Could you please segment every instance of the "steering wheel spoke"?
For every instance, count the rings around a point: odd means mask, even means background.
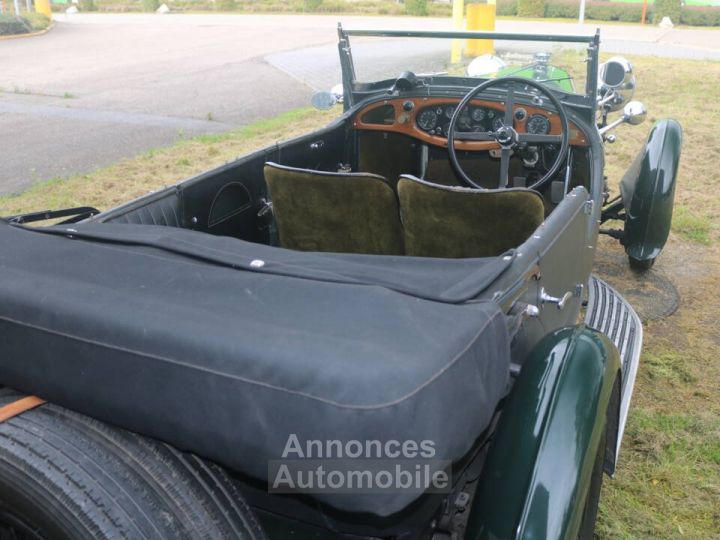
[[[503,188],[507,187],[509,179],[509,172],[510,158],[512,154],[512,150],[508,148],[503,148],[501,151],[500,174],[500,180],[499,187]]]
[[[487,142],[496,140],[494,136],[493,132],[455,132],[454,139],[458,141],[482,141]]]
[[[539,134],[521,133],[523,134],[518,134],[518,143],[539,144],[558,144],[562,143],[563,138],[561,135]]]
[[[547,183],[556,175],[567,158],[569,146],[569,125],[563,104],[557,99],[551,90],[542,84],[531,79],[515,77],[503,77],[484,81],[468,92],[455,109],[449,124],[447,137],[449,157],[453,167],[460,178],[469,185],[479,189],[485,189],[476,181],[469,177],[460,164],[455,146],[455,141],[474,141],[495,142],[500,148],[500,171],[499,188],[508,187],[509,181],[511,156],[518,147],[530,144],[559,144],[559,149],[552,165],[546,169],[541,178],[528,187],[535,190]],[[557,112],[560,123],[560,135],[519,133],[515,130],[514,121],[515,115],[516,87],[522,95],[528,87],[534,88],[547,97]],[[494,86],[502,86],[507,93],[502,125],[490,132],[458,132],[457,128],[463,111],[477,95]]]
[[[510,81],[508,84],[507,95],[505,109],[504,121],[504,125],[509,127],[513,127],[514,123],[514,82]]]

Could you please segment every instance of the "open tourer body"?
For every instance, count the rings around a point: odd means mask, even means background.
[[[591,273],[601,231],[620,238],[635,266],[649,267],[667,240],[681,135],[675,121],[660,121],[623,182],[621,198],[611,199],[602,166],[609,113],[624,105],[631,79],[624,63],[599,64],[599,37],[415,32],[350,31],[339,28],[343,111],[328,127],[253,153],[108,211],[81,209],[14,216],[0,224],[0,333],[3,345],[0,384],[50,401],[0,427],[20,430],[24,419],[39,430],[62,409],[92,418],[108,432],[160,444],[203,465],[177,473],[177,483],[211,474],[231,510],[220,514],[240,516],[230,537],[313,538],[591,538],[603,471],[614,474],[642,344],[642,327],[635,312],[616,291]],[[321,490],[267,490],[291,435],[296,441],[432,441],[434,465],[443,464],[451,479],[447,489]],[[495,39],[496,55],[458,64],[445,61],[454,40]],[[11,511],[15,522],[33,521],[30,503]],[[622,114],[632,124],[645,114],[637,102]],[[63,216],[64,222],[45,227],[28,227],[30,221]],[[100,436],[77,427],[77,448]],[[600,229],[609,220],[625,220],[624,231]],[[362,79],[357,63],[369,61],[372,79]],[[60,525],[56,530],[81,536],[81,525]],[[105,536],[125,530],[120,517]],[[380,61],[397,51],[402,61]],[[390,78],[378,74],[402,65]]]

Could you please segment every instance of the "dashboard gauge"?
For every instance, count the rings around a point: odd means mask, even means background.
[[[445,115],[448,119],[452,118],[456,108],[451,106],[450,106],[445,109]]]
[[[437,126],[438,117],[434,110],[426,109],[420,113],[417,119],[418,126],[425,131],[429,131],[435,128],[436,124]]]
[[[490,109],[487,112],[487,117],[492,120],[495,116],[496,114],[494,110]]]
[[[481,108],[475,108],[477,109],[473,109],[471,114],[472,120],[476,122],[480,122],[484,120],[485,116],[485,110]]]
[[[528,133],[533,134],[542,134],[540,135],[548,134],[550,130],[550,125],[549,121],[545,116],[541,115],[533,115],[528,119],[526,128]]]
[[[494,132],[498,130],[504,125],[503,118],[498,116],[494,119],[492,124]]]

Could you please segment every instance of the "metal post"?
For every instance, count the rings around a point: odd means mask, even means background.
[[[20,17],[21,12],[20,9],[19,0],[14,0],[14,8],[16,17]]]
[[[581,27],[584,23],[585,13],[585,8],[586,0],[580,0],[579,19],[579,24]]]
[[[453,26],[455,30],[462,30],[463,28],[464,0],[453,0],[453,7],[452,12]],[[456,39],[452,40],[451,60],[451,64],[456,64],[460,62],[461,58],[462,45],[460,40]]]

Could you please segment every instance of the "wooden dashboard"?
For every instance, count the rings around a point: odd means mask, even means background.
[[[435,146],[447,147],[447,138],[442,134],[433,134],[420,128],[417,119],[418,114],[432,106],[442,108],[449,105],[456,106],[461,99],[452,98],[414,97],[416,98],[395,98],[378,101],[363,108],[354,116],[353,127],[360,130],[392,132],[407,135]],[[518,133],[526,133],[528,120],[536,116],[543,116],[550,124],[549,134],[560,135],[560,123],[555,113],[541,108],[522,104],[515,104],[514,112],[524,108],[525,114],[517,113],[523,118],[514,120],[514,126]],[[483,151],[499,149],[499,145],[495,142],[477,141],[456,141],[455,147],[460,150]],[[569,142],[574,146],[588,146],[587,140],[585,135],[576,124],[570,122]],[[484,100],[472,100],[469,105],[495,111],[500,115],[504,114],[504,103]]]

